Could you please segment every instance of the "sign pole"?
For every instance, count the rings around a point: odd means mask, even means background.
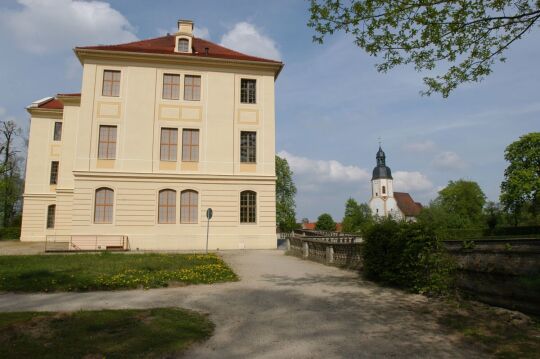
[[[206,247],[206,253],[208,253],[208,249],[209,233],[209,227],[210,219],[212,218],[213,214],[213,210],[210,208],[208,208],[206,212],[207,222],[207,230]]]

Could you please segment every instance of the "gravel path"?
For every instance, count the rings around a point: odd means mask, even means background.
[[[69,311],[83,309],[122,308],[137,308],[179,306],[209,313],[216,326],[215,335],[206,343],[196,346],[187,354],[187,358],[434,358],[482,357],[481,353],[460,343],[458,339],[445,333],[425,309],[429,303],[425,297],[380,287],[362,280],[356,273],[342,270],[284,255],[282,251],[243,251],[222,253],[223,257],[241,277],[240,282],[163,289],[81,293],[27,294],[0,294],[0,311]]]

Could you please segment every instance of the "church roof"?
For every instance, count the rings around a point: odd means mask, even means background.
[[[379,145],[379,149],[376,155],[377,165],[373,170],[372,176],[372,180],[383,178],[384,179],[394,179],[392,178],[391,169],[385,165],[385,154],[381,147]]]
[[[412,198],[409,193],[398,192],[394,192],[394,197],[396,201],[399,208],[404,215],[408,217],[415,217],[419,215],[423,207],[419,202],[415,202]]]

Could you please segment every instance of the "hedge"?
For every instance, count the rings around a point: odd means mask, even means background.
[[[442,295],[450,293],[454,288],[456,266],[453,259],[447,254],[440,240],[432,229],[423,224],[417,223],[396,222],[391,220],[384,220],[368,229],[364,237],[363,257],[364,263],[364,273],[367,278],[382,283],[400,287],[419,293]]]
[[[501,236],[540,236],[540,226],[520,226],[518,227],[497,227],[493,229],[475,228],[477,229],[449,229],[437,231],[437,236],[443,240],[453,240],[476,239],[488,237]]]
[[[20,239],[21,229],[20,227],[2,227],[4,228],[0,228],[0,240],[7,240]]]

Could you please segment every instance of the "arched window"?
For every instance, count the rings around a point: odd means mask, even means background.
[[[386,194],[386,187],[384,186],[382,186],[382,194]]]
[[[243,191],[240,195],[240,223],[256,223],[256,200],[257,196],[256,192],[250,191]]]
[[[55,213],[56,205],[49,205],[47,209],[47,221],[46,228],[50,229],[54,228],[55,224]]]
[[[113,221],[113,213],[114,191],[109,188],[100,188],[95,191],[95,197],[94,222],[103,224],[112,223]]]
[[[181,37],[178,41],[178,52],[189,52],[189,40],[182,38]]]
[[[158,223],[168,224],[175,223],[176,213],[176,191],[168,189],[163,190],[159,191],[158,206]]]
[[[198,223],[198,192],[191,190],[186,190],[181,192],[181,197],[180,202],[181,200],[180,221],[182,223]]]

